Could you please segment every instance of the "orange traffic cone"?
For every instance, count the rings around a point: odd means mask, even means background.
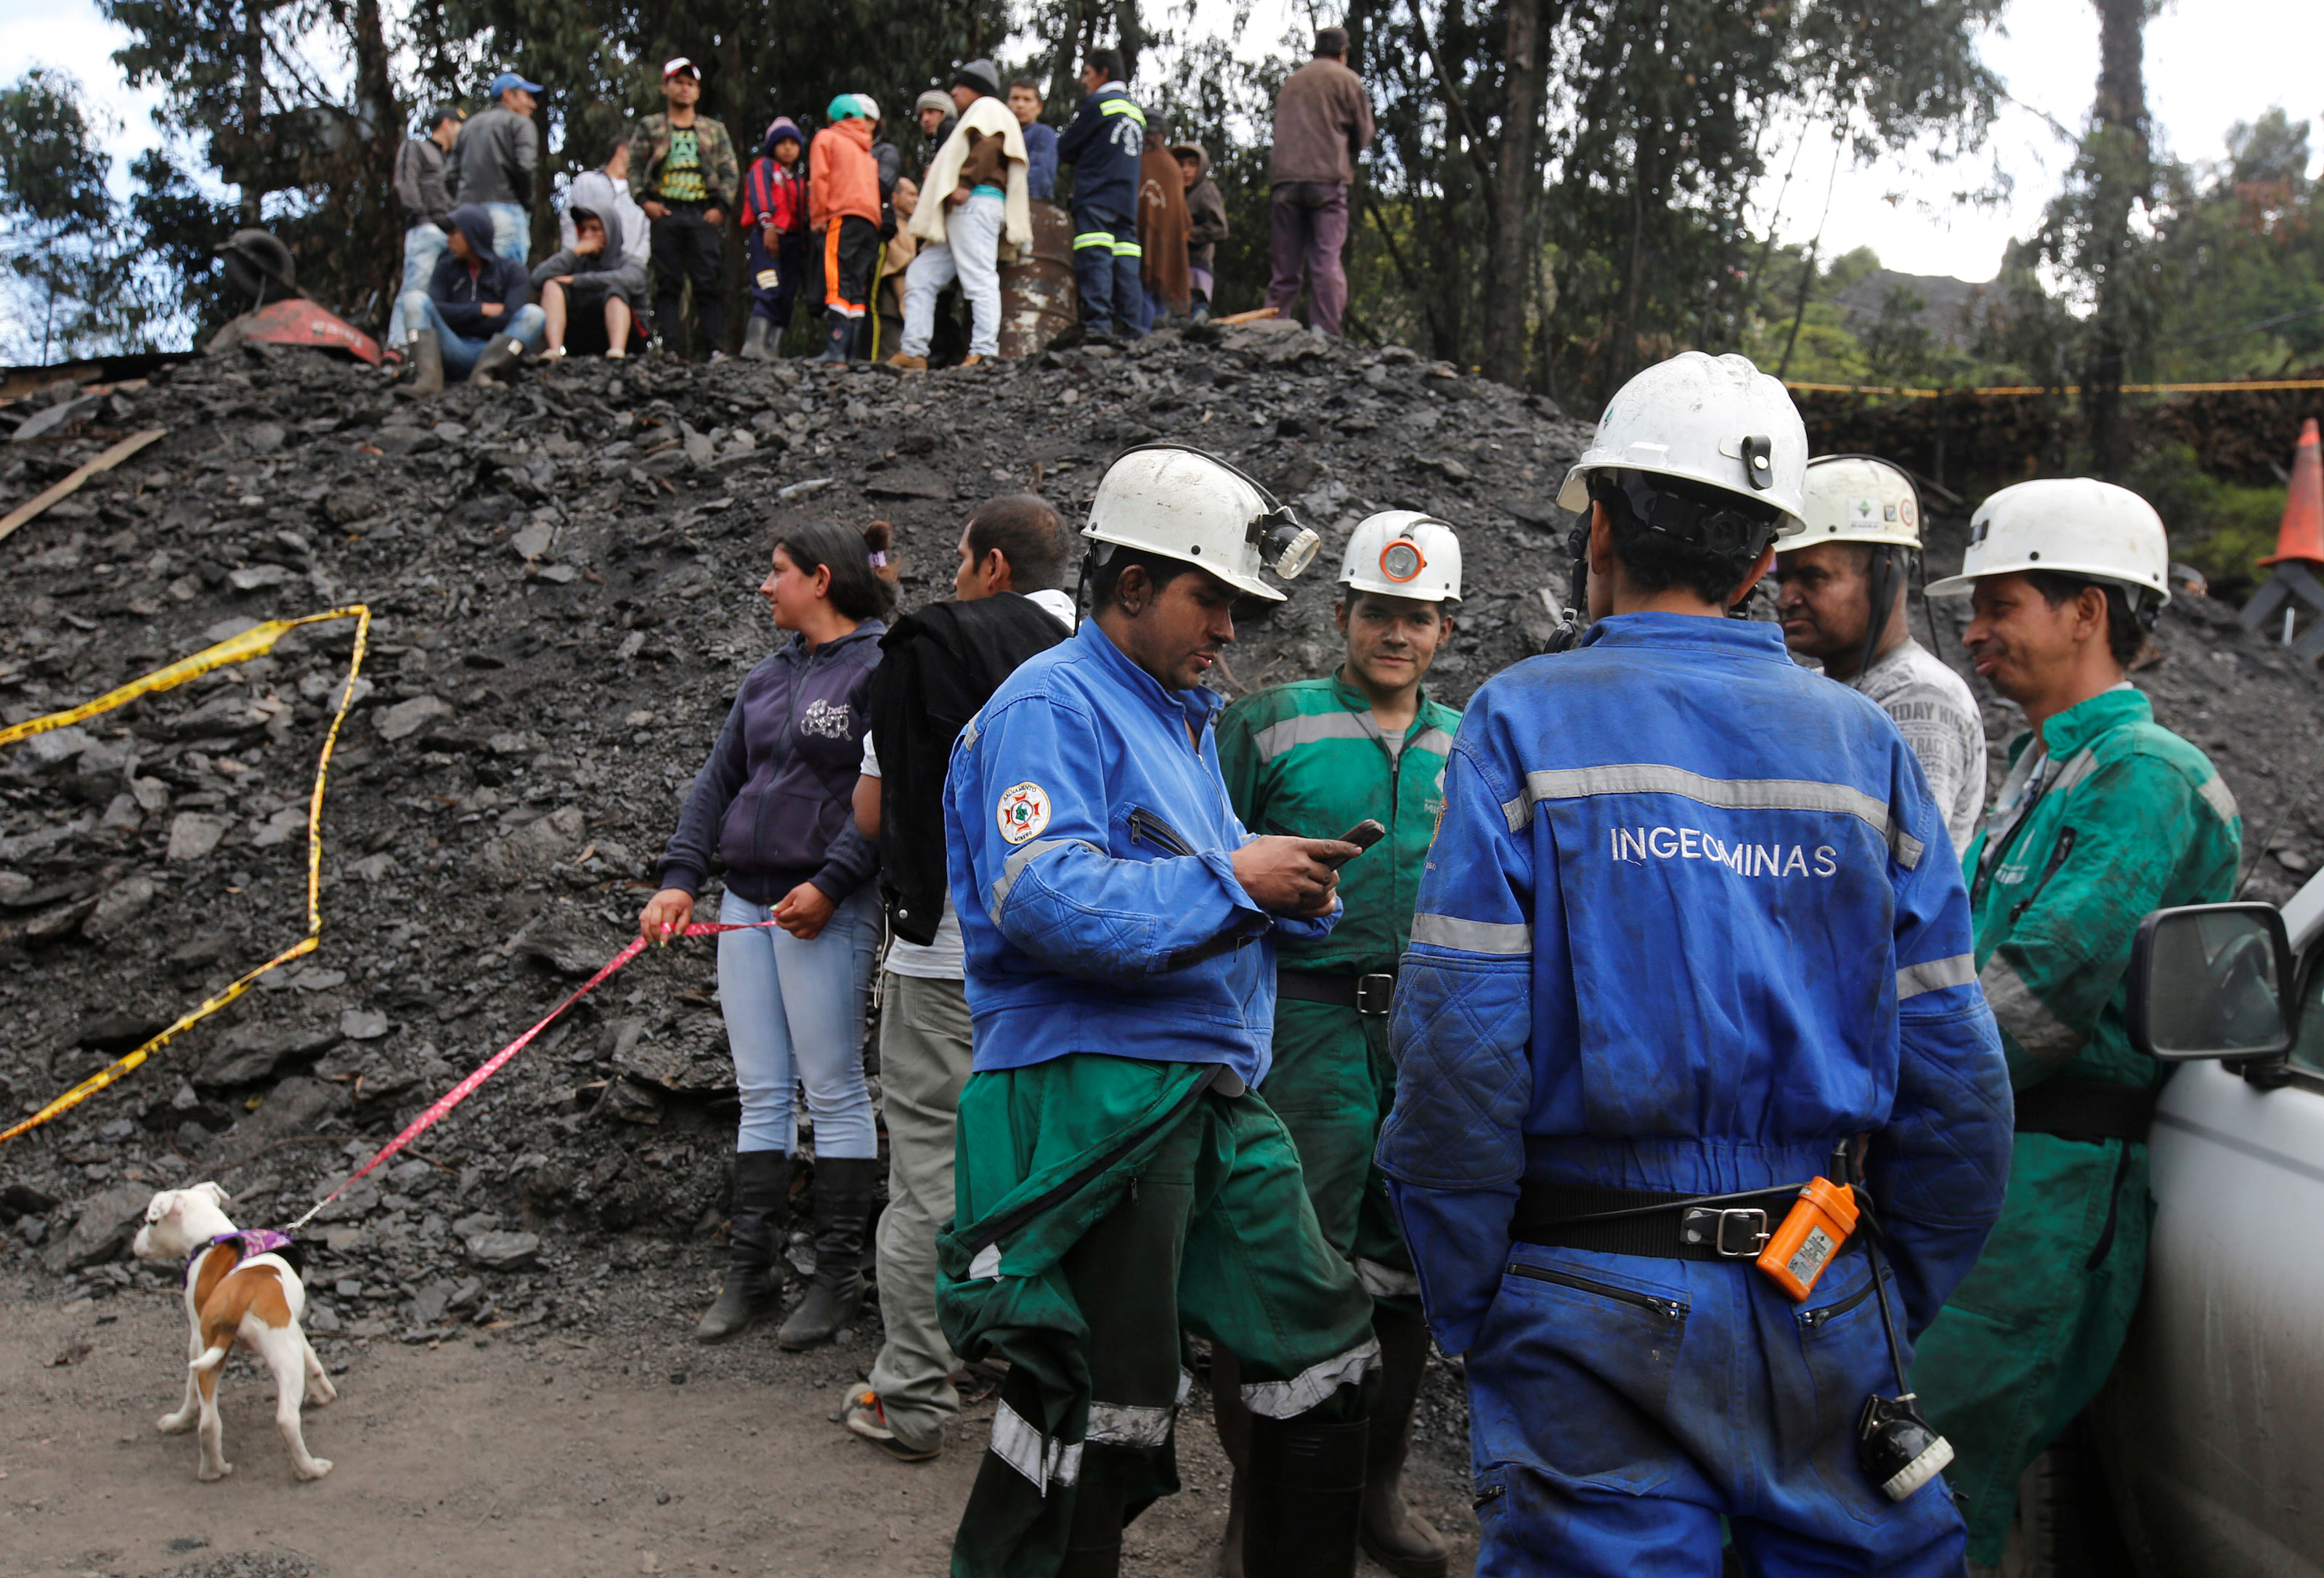
[[[2294,561],[2324,566],[2324,448],[2316,418],[2306,419],[2297,445],[2285,511],[2280,525],[2276,553],[2259,561],[2263,566]]]

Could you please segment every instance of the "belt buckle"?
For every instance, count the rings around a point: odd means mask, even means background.
[[[1756,1258],[1772,1236],[1766,1210],[1757,1208],[1721,1208],[1698,1207],[1685,1212],[1682,1220],[1682,1240],[1692,1248],[1708,1244],[1724,1258]],[[1729,1230],[1739,1226],[1744,1247],[1736,1247],[1736,1234]]]
[[[1358,976],[1356,982],[1356,1009],[1360,1014],[1374,1016],[1387,1015],[1390,1010],[1397,976],[1390,973],[1376,973]]]

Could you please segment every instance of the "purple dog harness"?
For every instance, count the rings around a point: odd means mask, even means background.
[[[238,1247],[239,1260],[245,1262],[260,1255],[294,1250],[294,1241],[289,1235],[273,1230],[252,1229],[220,1234],[200,1247],[190,1256],[187,1266],[186,1279],[190,1283],[202,1259],[208,1250],[220,1244],[233,1244]]]

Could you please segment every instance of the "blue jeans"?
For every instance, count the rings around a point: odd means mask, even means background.
[[[720,999],[734,1063],[742,1108],[736,1149],[741,1152],[796,1149],[797,1090],[803,1084],[819,1158],[872,1158],[877,1154],[873,1114],[863,1067],[862,1047],[869,985],[882,926],[877,885],[869,882],[839,905],[830,923],[812,941],[802,941],[778,928],[719,934],[717,956]],[[771,918],[771,909],[729,893],[723,898],[720,918],[727,924],[753,925]]]
[[[423,291],[410,291],[399,298],[398,309],[407,324],[407,333],[424,328],[436,332],[447,377],[466,377],[492,340],[503,331],[496,326],[485,337],[467,337],[448,328],[436,302]],[[506,332],[522,342],[528,350],[539,350],[545,337],[545,315],[540,305],[528,303],[509,318]]]
[[[447,233],[431,222],[422,221],[410,226],[404,235],[403,268],[401,289],[392,309],[387,332],[387,345],[400,348],[408,337],[409,326],[403,298],[415,291],[425,293],[436,264],[447,245]]]
[[[493,228],[493,249],[496,254],[521,264],[528,261],[530,236],[530,213],[522,204],[490,202],[479,205],[491,216]]]

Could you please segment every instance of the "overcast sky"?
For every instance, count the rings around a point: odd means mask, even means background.
[[[1982,280],[1992,277],[2007,239],[2028,231],[2071,155],[2042,115],[2078,128],[2091,99],[2097,68],[2097,16],[2089,0],[2015,0],[2003,30],[1986,40],[1984,53],[2017,102],[2006,109],[1990,146],[1965,170],[1946,169],[1916,155],[1838,173],[1820,140],[1800,161],[1778,223],[1784,240],[1803,240],[1816,231],[1831,190],[1825,255],[1868,244],[1892,269]],[[2163,143],[2178,157],[2200,161],[2220,157],[2227,127],[2279,103],[2297,119],[2324,115],[2324,88],[2316,68],[2324,56],[2324,7],[2280,0],[2177,0],[2147,28],[2147,93]],[[61,66],[79,78],[115,122],[115,183],[125,189],[127,158],[152,141],[150,96],[130,92],[108,58],[120,38],[88,0],[0,0],[0,61],[10,77],[35,63]],[[1258,0],[1244,42],[1245,52],[1264,52],[1293,19],[1311,15],[1309,0]],[[1982,184],[1996,161],[2014,181],[2013,197],[2001,208],[1982,209],[1952,204],[1952,191]],[[1224,30],[1235,0],[1193,0],[1193,30]],[[1775,202],[1786,159],[1778,156],[1759,196],[1763,211]]]

